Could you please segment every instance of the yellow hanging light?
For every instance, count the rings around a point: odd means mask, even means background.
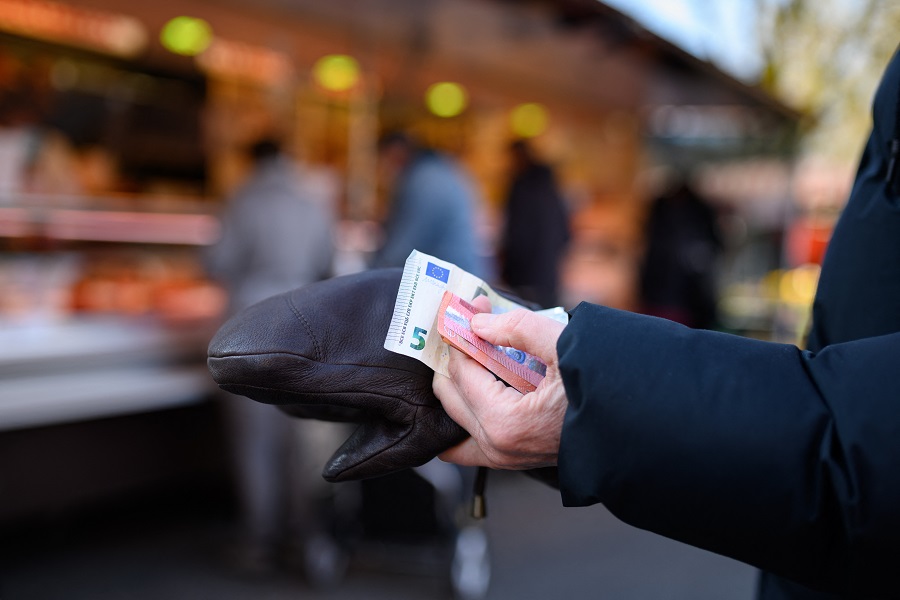
[[[425,99],[426,105],[431,112],[437,116],[447,118],[456,116],[460,114],[465,110],[468,101],[467,94],[463,86],[459,84],[451,82],[441,82],[431,85],[426,92]]]
[[[357,61],[351,56],[339,54],[332,54],[320,58],[313,67],[313,76],[318,85],[327,90],[335,92],[346,91],[356,86],[360,77],[360,69]]]
[[[162,29],[160,35],[160,41],[165,48],[173,53],[185,56],[194,56],[206,50],[212,41],[213,35],[211,26],[203,19],[187,16],[178,16],[167,22]]]
[[[548,116],[546,108],[542,104],[536,103],[523,103],[513,108],[510,114],[510,126],[513,133],[517,136],[523,138],[529,138],[537,136],[545,131],[548,123]]]

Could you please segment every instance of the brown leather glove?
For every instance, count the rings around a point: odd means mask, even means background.
[[[322,472],[327,481],[344,481],[377,476],[423,464],[469,435],[447,415],[432,391],[433,370],[416,360],[383,349],[402,273],[402,269],[380,269],[324,281],[271,297],[236,314],[220,328],[208,346],[208,368],[222,389],[279,407],[297,417],[361,423],[354,433],[333,455]]]

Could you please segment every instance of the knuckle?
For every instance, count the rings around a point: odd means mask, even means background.
[[[507,313],[508,317],[508,323],[509,327],[513,329],[520,328],[522,325],[524,320],[526,320],[529,314],[529,311],[522,309],[516,309]]]
[[[529,310],[521,309],[517,309],[508,313],[507,314],[507,327],[511,337],[517,339],[527,330],[528,326],[527,324],[530,316]]]

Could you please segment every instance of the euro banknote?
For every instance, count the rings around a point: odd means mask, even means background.
[[[448,375],[449,348],[436,327],[444,292],[449,291],[469,303],[482,294],[487,297],[491,304],[493,313],[501,313],[525,307],[499,294],[480,278],[450,263],[433,256],[414,250],[406,261],[390,325],[384,343],[384,349],[417,359],[443,375]],[[564,324],[568,321],[568,315],[562,308],[558,307],[537,311]]]
[[[523,394],[534,391],[546,374],[546,364],[539,358],[521,350],[494,345],[476,335],[471,327],[471,319],[478,312],[477,308],[450,292],[445,292],[439,311],[437,323],[440,335],[446,343],[458,349],[474,359],[501,379]]]

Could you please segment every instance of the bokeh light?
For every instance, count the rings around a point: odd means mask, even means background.
[[[337,92],[346,91],[356,86],[360,77],[360,69],[357,61],[352,56],[335,54],[322,57],[316,62],[313,68],[313,76],[318,85],[327,90]]]
[[[459,84],[451,82],[442,82],[431,85],[427,90],[425,97],[426,105],[431,112],[438,116],[446,118],[457,116],[463,112],[467,105],[467,94],[464,88]]]
[[[160,40],[163,46],[168,50],[176,54],[187,56],[194,56],[203,52],[211,44],[213,35],[211,26],[203,19],[187,16],[179,16],[168,21],[161,31]]]
[[[783,272],[780,278],[778,290],[780,300],[788,304],[811,305],[816,291],[820,270],[819,265],[808,264]]]
[[[513,133],[517,136],[523,138],[529,138],[537,136],[545,131],[548,123],[548,116],[546,108],[542,104],[536,103],[524,103],[513,108],[510,114],[510,126]]]

